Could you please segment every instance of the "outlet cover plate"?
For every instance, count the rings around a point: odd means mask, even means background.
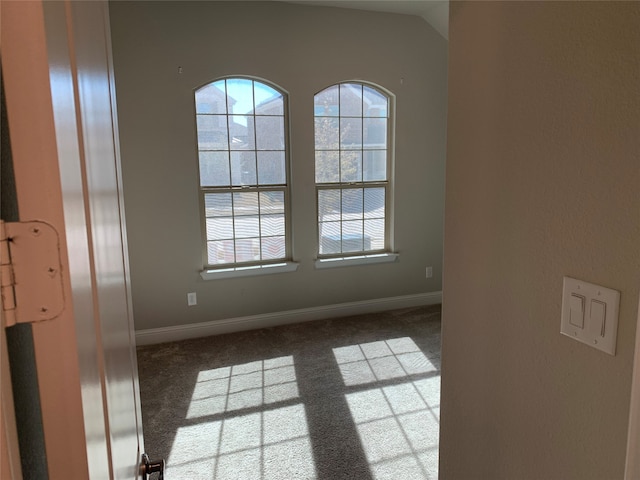
[[[196,294],[195,292],[191,292],[187,294],[187,298],[188,306],[192,306],[197,305],[197,299]]]

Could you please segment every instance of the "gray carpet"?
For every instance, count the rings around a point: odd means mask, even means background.
[[[303,480],[377,479],[414,480],[437,478],[440,387],[440,306],[430,306],[298,324],[137,348],[146,451],[153,457],[163,457],[167,461],[166,480]]]

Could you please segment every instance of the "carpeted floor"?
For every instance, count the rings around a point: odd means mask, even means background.
[[[371,480],[375,479],[414,480],[437,479],[440,387],[440,306],[431,306],[298,324],[138,348],[138,355],[145,447],[152,458],[163,457],[167,461],[166,480],[338,480],[342,479]]]

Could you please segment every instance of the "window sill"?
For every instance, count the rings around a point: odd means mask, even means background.
[[[315,268],[319,269],[341,267],[357,265],[363,265],[395,262],[400,255],[396,253],[383,253],[381,254],[376,254],[342,257],[318,259],[315,262]]]
[[[203,280],[212,280],[233,278],[253,276],[292,272],[297,270],[299,264],[296,262],[283,262],[283,263],[260,265],[255,265],[243,267],[238,267],[219,269],[210,269],[201,271],[200,274]]]

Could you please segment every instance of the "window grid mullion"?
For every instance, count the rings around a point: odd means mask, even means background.
[[[255,83],[256,82],[252,81],[252,87],[253,109],[253,136],[254,144],[255,162],[256,180],[256,184],[260,185],[260,180],[258,174],[258,163],[257,159],[258,155],[257,136],[257,119],[256,110],[255,87]]]
[[[338,86],[338,111],[337,109],[338,117],[338,140],[337,138],[338,144],[337,146],[338,150],[338,178],[339,182],[342,182],[342,127],[341,129],[342,123],[341,107],[342,89]]]
[[[255,81],[251,81],[252,91],[253,113],[252,117],[253,123],[254,157],[255,170],[256,174],[256,183],[259,188],[261,181],[259,177],[258,162],[257,127],[257,123],[255,89]],[[257,191],[258,210],[257,214],[258,218],[258,228],[259,260],[263,261],[262,252],[263,251],[262,244],[262,230],[261,201],[260,190]]]
[[[229,93],[228,92],[228,81],[226,78],[224,81],[225,89],[225,93],[224,91],[225,97],[225,111],[226,115],[229,115],[228,100]]]
[[[257,192],[258,204],[258,224],[259,246],[259,257],[261,262],[263,259],[263,249],[262,242],[263,244],[262,225],[262,217],[261,200],[261,196],[260,191]]]
[[[231,129],[229,124],[231,117],[231,113],[229,110],[228,82],[225,78],[225,106],[226,116],[227,138],[227,155],[229,166],[229,184],[231,199],[231,215],[232,223],[233,245],[233,253],[234,263],[238,262],[237,261],[236,225],[235,210],[235,196],[232,189],[233,185],[233,166],[231,160]]]
[[[336,189],[363,188],[383,187],[386,189],[388,185],[388,181],[372,181],[368,182],[353,182],[340,184],[336,183],[334,184],[328,183],[316,184],[317,190]]]
[[[360,85],[361,102],[360,123],[360,151],[359,174],[359,180],[364,183],[364,93],[362,85]],[[362,243],[361,250],[364,251],[364,215],[365,195],[365,191],[364,187],[360,187],[362,191],[362,212],[361,227],[362,235],[361,233]]]
[[[225,78],[225,108],[226,116],[227,138],[227,157],[229,165],[229,187],[233,186],[233,179],[231,157],[231,129],[229,125],[230,118],[230,114],[228,106],[228,83]],[[235,224],[234,226],[234,262],[235,260]],[[232,208],[233,206],[233,199],[232,201]],[[232,209],[232,216],[233,214],[233,207]]]
[[[338,139],[339,161],[339,175],[338,179],[341,184],[343,181],[342,169],[343,155],[342,128],[342,112],[341,108],[342,104],[342,88],[340,85],[338,88]],[[342,188],[339,193],[339,207],[340,215],[339,219],[340,235],[340,252],[343,252],[344,247],[343,242],[344,233],[343,222],[343,203]]]
[[[360,143],[360,160],[359,169],[360,171],[359,180],[362,181],[364,180],[363,172],[364,162],[364,92],[363,87],[364,86],[360,85],[360,101],[361,105],[360,120],[360,132],[361,136]],[[364,189],[363,191],[363,216],[364,214]],[[364,223],[363,225],[363,236],[364,234]]]
[[[237,261],[237,253],[236,230],[235,226],[236,221],[235,208],[235,196],[234,191],[230,192],[231,196],[231,211],[233,239],[233,245],[234,263],[238,262]]]
[[[344,250],[344,223],[343,214],[344,216],[343,207],[343,190],[340,190],[340,219],[339,223],[340,227],[340,252],[342,253]]]

